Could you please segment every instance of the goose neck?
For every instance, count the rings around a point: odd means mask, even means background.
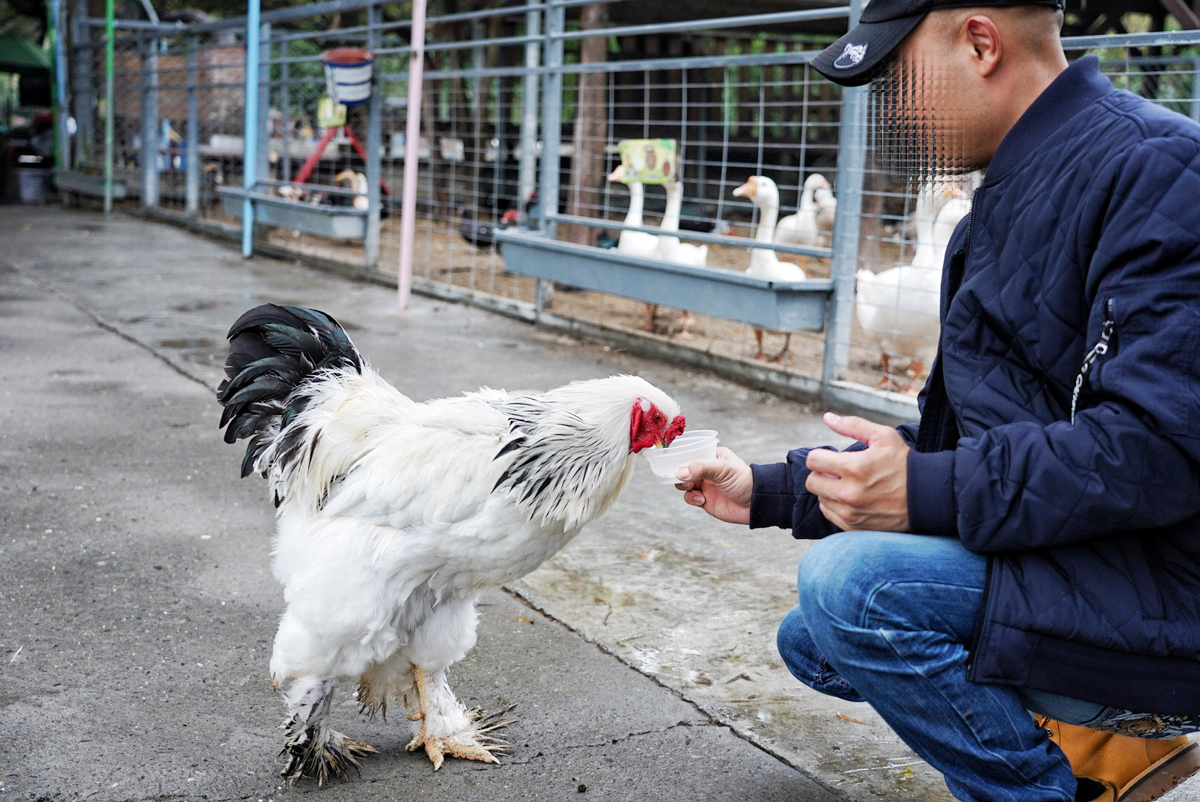
[[[632,182],[627,184],[630,194],[630,203],[625,220],[625,225],[637,226],[641,226],[643,222],[644,196],[643,185],[639,182]]]

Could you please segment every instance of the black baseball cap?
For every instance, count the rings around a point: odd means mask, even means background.
[[[1063,0],[871,0],[861,14],[859,24],[815,57],[811,63],[816,70],[830,80],[844,86],[860,86],[869,82],[882,70],[889,55],[920,23],[929,12],[940,9],[1032,5],[1040,5],[1063,8]]]

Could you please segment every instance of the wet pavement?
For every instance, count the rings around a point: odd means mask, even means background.
[[[282,708],[270,688],[266,664],[282,599],[268,568],[272,511],[261,480],[236,478],[242,450],[221,443],[213,389],[220,379],[227,327],[243,310],[266,301],[316,306],[336,316],[383,376],[420,400],[487,386],[536,389],[619,372],[638,373],[679,399],[691,427],[719,429],[723,443],[751,461],[776,461],[797,444],[840,442],[819,423],[820,409],[465,306],[420,297],[398,312],[393,290],[271,259],[244,260],[230,246],[130,216],[8,206],[0,214],[0,345],[4,393],[0,431],[0,727],[0,800],[285,799],[315,793],[327,800],[389,798],[455,799],[948,800],[939,775],[914,757],[869,708],[812,693],[789,676],[773,649],[776,624],[792,605],[795,570],[805,547],[785,533],[724,525],[683,504],[676,490],[656,483],[643,461],[622,501],[554,558],[511,588],[485,595],[478,646],[450,673],[462,699],[490,710],[517,704],[505,736],[515,747],[499,767],[452,760],[435,774],[424,757],[404,752],[408,724],[364,719],[346,693],[336,705],[336,727],[381,749],[358,774],[319,790],[313,784],[281,785],[275,774]],[[1168,799],[1200,799],[1184,788]]]

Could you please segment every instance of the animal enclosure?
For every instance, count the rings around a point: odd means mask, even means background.
[[[818,393],[911,418],[912,399],[937,345],[937,300],[941,250],[981,176],[963,176],[915,186],[896,181],[877,159],[883,145],[872,122],[871,89],[843,91],[811,70],[809,62],[858,9],[843,6],[651,25],[628,21],[631,2],[532,1],[435,14],[427,20],[420,102],[412,272],[418,289],[629,343],[769,386]],[[380,277],[395,276],[399,262],[408,105],[412,33],[407,4],[338,0],[263,14],[257,51],[247,53],[246,19],[167,25],[117,20],[111,72],[106,69],[103,21],[76,15],[70,22],[70,110],[79,128],[69,148],[71,174],[85,197],[108,162],[129,206],[191,225],[236,233],[245,186],[263,198],[254,247],[344,265]],[[1200,120],[1200,32],[1185,31],[1067,39],[1070,58],[1094,52],[1115,84]],[[365,48],[375,56],[370,100],[348,108],[345,124],[322,127],[318,108],[327,88],[320,54],[337,47]],[[798,292],[820,311],[819,319],[769,324],[720,311],[738,283],[734,271],[775,295]],[[678,157],[677,188],[614,179],[621,141],[673,139]],[[257,119],[245,126],[247,66],[258,64]],[[579,259],[580,286],[548,269],[564,270],[563,252]],[[669,266],[646,279],[629,272],[641,262]],[[505,236],[535,248],[509,249],[522,263],[506,263]],[[360,238],[318,221],[357,222]],[[676,273],[689,276],[686,293],[671,283]],[[243,156],[252,138],[258,157],[248,166]],[[104,103],[106,79],[112,81],[112,106]]]

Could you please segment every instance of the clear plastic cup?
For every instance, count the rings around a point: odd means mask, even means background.
[[[662,484],[675,484],[679,481],[675,476],[676,469],[695,460],[715,458],[718,441],[717,432],[712,430],[699,430],[690,432],[686,431],[677,436],[668,447],[645,449],[640,453],[644,454],[656,479]]]
[[[716,439],[719,433],[715,430],[686,430],[678,435],[672,442],[672,447],[681,444],[697,439]]]

